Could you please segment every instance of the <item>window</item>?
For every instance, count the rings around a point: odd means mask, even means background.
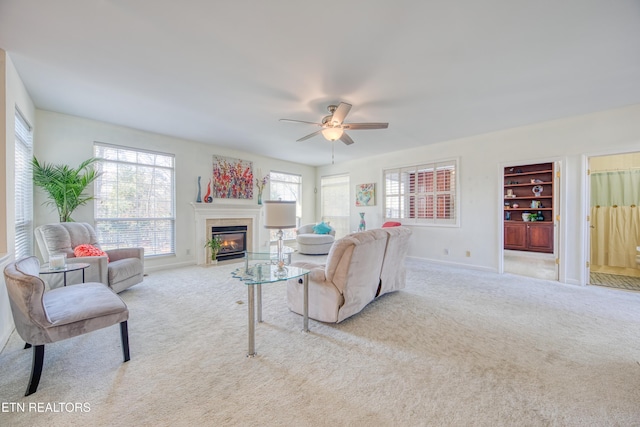
[[[321,212],[322,220],[330,224],[336,231],[336,237],[341,237],[349,234],[350,196],[350,180],[348,175],[335,175],[333,176],[321,177]]]
[[[269,176],[270,200],[296,201],[296,227],[300,227],[300,221],[302,209],[301,203],[302,177],[299,175],[271,171]],[[295,229],[285,229],[283,232],[283,240],[295,240]],[[271,230],[270,235],[270,240],[274,243],[277,239],[277,230]]]
[[[175,254],[175,179],[174,168],[175,160],[173,155],[122,147],[100,143],[95,143],[94,148],[95,156],[102,159],[98,164],[97,169],[101,174],[95,182],[95,221],[98,238],[104,249],[111,249],[129,247],[145,247],[145,256]]]
[[[15,171],[14,175],[15,189],[15,258],[16,260],[33,254],[33,182],[32,162],[33,154],[32,131],[31,127],[17,109],[15,115]]]
[[[457,183],[456,179],[457,161],[446,161],[401,168],[384,170],[384,204],[385,219],[399,219],[405,224],[438,224],[457,225],[458,221],[456,193]]]

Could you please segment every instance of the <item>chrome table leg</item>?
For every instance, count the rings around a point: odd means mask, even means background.
[[[257,284],[257,321],[261,323],[262,321],[262,299],[261,284]]]
[[[309,332],[308,323],[308,274],[305,274],[303,278],[304,294],[304,306],[303,327],[303,331],[305,332]]]
[[[247,357],[253,357],[256,355],[255,348],[255,322],[254,315],[255,317],[254,298],[254,289],[253,285],[247,285],[248,293],[248,350]]]

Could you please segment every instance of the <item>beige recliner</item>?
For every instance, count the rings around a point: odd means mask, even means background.
[[[144,269],[144,248],[127,248],[106,250],[109,260],[104,256],[74,257],[74,248],[83,244],[87,244],[100,248],[94,228],[89,223],[65,222],[66,223],[48,224],[37,227],[34,232],[43,260],[48,263],[50,255],[65,254],[69,263],[78,262],[89,263],[90,267],[86,271],[85,282],[99,282],[109,286],[114,292],[120,292],[134,285],[143,281]],[[61,275],[54,275],[49,281],[51,287],[56,287],[56,280],[61,280]]]
[[[325,265],[308,262],[294,262],[292,265],[311,270],[308,278],[309,302],[308,317],[319,321],[337,323],[359,312],[376,297],[380,283],[380,276],[388,235],[383,229],[374,229],[363,232],[353,233],[335,241],[329,252]],[[303,285],[294,279],[287,282],[287,297],[289,309],[299,314],[303,314]]]

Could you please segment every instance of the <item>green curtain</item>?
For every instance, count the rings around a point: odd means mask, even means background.
[[[599,172],[591,174],[591,265],[596,266],[608,266],[613,267],[636,268],[636,247],[640,246],[640,212],[638,206],[640,199],[640,170],[634,171]]]
[[[600,172],[591,174],[591,206],[631,206],[640,204],[640,170],[632,170],[630,171]]]

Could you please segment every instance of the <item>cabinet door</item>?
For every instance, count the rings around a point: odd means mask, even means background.
[[[525,223],[521,222],[504,222],[504,249],[523,250],[527,250],[527,240]]]
[[[529,251],[530,250],[538,252],[553,253],[553,223],[542,223],[536,222],[527,224],[528,244]]]

